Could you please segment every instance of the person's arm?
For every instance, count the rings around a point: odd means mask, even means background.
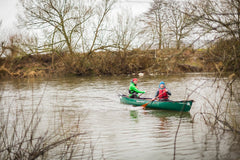
[[[155,95],[156,98],[159,94],[159,91],[157,91]]]
[[[145,93],[145,91],[142,91],[138,90],[138,88],[134,86],[131,86],[131,90],[132,90],[138,93]]]
[[[166,87],[167,94],[170,95],[171,95],[171,93]]]
[[[159,91],[157,91],[154,98],[152,98],[152,101],[156,99],[159,94]]]

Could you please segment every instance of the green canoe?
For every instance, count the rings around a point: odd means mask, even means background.
[[[193,101],[193,100],[174,101],[168,100],[170,101],[155,101],[151,102],[151,98],[129,98],[128,96],[124,95],[120,95],[120,102],[123,103],[132,105],[137,106],[142,106],[144,104],[149,103],[146,107],[146,109],[157,109],[170,110],[181,111],[188,112],[191,108]]]

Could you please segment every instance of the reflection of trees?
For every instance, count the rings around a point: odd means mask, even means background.
[[[41,105],[42,99],[44,95],[44,91],[39,100],[38,104],[33,104],[29,106],[18,105],[17,98],[10,102],[5,99],[0,103],[4,105],[4,109],[0,111],[1,118],[0,123],[0,159],[63,159],[72,159],[76,153],[75,151],[80,147],[76,145],[79,144],[80,139],[79,138],[83,133],[79,127],[80,121],[79,117],[75,117],[75,123],[58,123],[51,127],[42,120],[47,117],[42,115],[43,111]],[[62,116],[57,116],[61,122],[65,121]],[[30,99],[26,101],[31,101]],[[43,89],[46,90],[46,87]],[[32,99],[33,102],[33,96]]]
[[[136,119],[138,119],[138,111],[134,110],[130,110],[130,114],[131,118]]]
[[[179,118],[182,113],[182,117],[182,118],[186,118],[187,119],[191,118],[191,116],[189,112],[181,112],[183,113],[176,111],[159,110],[154,110],[148,113],[151,114],[155,116],[156,117],[160,117],[158,118],[166,117],[164,118],[169,117],[167,118],[174,117]]]
[[[169,120],[165,117],[161,117],[159,118],[161,123],[160,122],[159,129],[162,130],[166,130],[167,125],[168,121]]]
[[[137,123],[139,122],[139,115],[137,114],[139,114],[137,110],[130,110],[130,116],[132,119],[133,120]]]
[[[217,159],[215,160],[222,159],[234,159],[233,156],[235,154],[239,154],[239,142],[236,141],[236,137],[233,137],[229,134],[219,134],[219,132],[215,130],[208,130],[207,132],[203,132],[201,127],[198,129],[193,129],[196,131],[192,133],[192,135],[194,144],[200,145],[199,144],[199,140],[201,143],[201,147],[199,151],[199,156],[203,157],[201,158],[208,157],[208,159]],[[199,130],[198,132],[195,130]]]
[[[169,125],[170,125],[169,120],[169,119],[173,118],[177,118],[177,119],[181,118],[190,120],[191,118],[191,116],[189,112],[184,112],[182,113],[182,117],[179,116],[181,116],[181,112],[170,111],[158,110],[153,110],[149,112],[145,112],[144,114],[147,114],[152,115],[157,118],[158,118],[160,122],[158,126],[158,130],[159,129],[161,133],[167,133]]]

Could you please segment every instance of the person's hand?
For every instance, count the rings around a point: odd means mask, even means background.
[[[152,101],[156,100],[154,99],[156,98],[152,98]]]

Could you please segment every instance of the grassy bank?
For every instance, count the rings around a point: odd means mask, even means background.
[[[19,57],[6,57],[0,59],[0,78],[9,77],[16,78],[39,77],[49,76],[56,75],[65,75],[69,74],[82,75],[110,75],[129,74],[133,74],[144,73],[145,75],[152,74],[161,74],[165,73],[167,74],[171,73],[188,72],[214,71],[214,67],[209,62],[203,51],[194,51],[191,49],[187,49],[183,51],[179,50],[169,49],[162,50],[152,50],[148,51],[134,50],[126,52],[101,52],[95,53],[89,56],[85,54],[81,54],[77,53],[73,54],[50,54],[28,55],[23,56]]]

